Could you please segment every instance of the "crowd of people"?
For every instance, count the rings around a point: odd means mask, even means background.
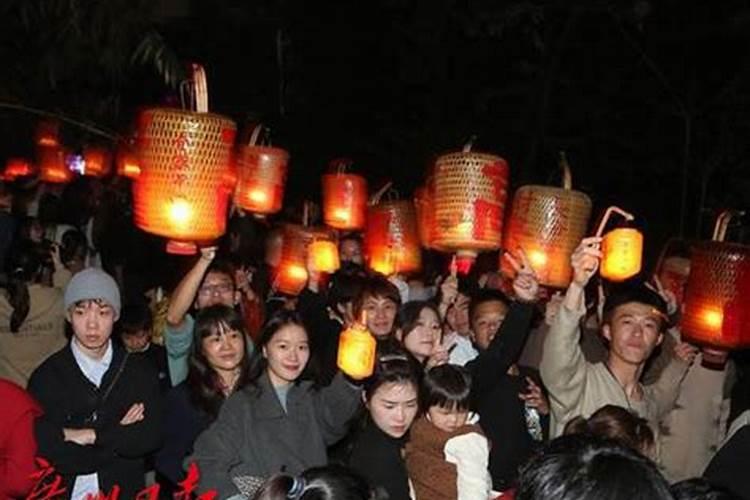
[[[652,274],[614,285],[598,278],[601,238],[584,238],[571,256],[573,278],[565,291],[541,287],[522,247],[502,253],[513,273],[500,272],[497,255],[478,260],[468,275],[458,275],[451,257],[425,251],[425,267],[420,274],[384,276],[367,269],[360,234],[339,235],[340,269],[329,276],[309,269],[307,287],[296,297],[277,292],[274,277],[280,262],[281,222],[296,221],[293,209],[270,221],[233,209],[225,237],[191,257],[165,256],[159,240],[133,227],[127,181],[81,178],[64,187],[30,183],[0,184],[0,477],[0,498],[100,498],[98,494],[135,498],[149,487],[162,498],[183,497],[274,500],[607,499],[750,499],[750,410],[747,356],[684,342],[678,325],[690,262],[689,243],[671,242]],[[363,378],[339,370],[337,355],[341,332],[360,321],[377,340],[374,373]]]

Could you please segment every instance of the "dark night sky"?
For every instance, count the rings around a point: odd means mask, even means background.
[[[389,1],[357,2],[227,1],[9,0],[2,19],[0,54],[9,65],[0,85],[0,100],[64,113],[125,132],[138,106],[161,103],[169,93],[152,62],[132,63],[133,55],[147,33],[157,33],[178,66],[194,60],[207,66],[212,110],[231,115],[241,126],[257,118],[272,126],[274,143],[291,150],[290,197],[309,196],[327,162],[334,157],[350,156],[374,183],[392,178],[402,195],[409,195],[437,153],[458,149],[469,136],[478,135],[477,148],[499,154],[510,162],[513,184],[559,182],[556,155],[564,148],[574,169],[574,184],[591,195],[597,208],[615,202],[640,214],[652,241],[660,243],[683,227],[686,236],[705,235],[717,208],[747,206],[750,177],[746,136],[750,131],[750,79],[748,59],[750,8],[747,2],[615,1]],[[35,117],[0,109],[0,156],[28,153]],[[64,130],[71,145],[93,139],[78,129]]]

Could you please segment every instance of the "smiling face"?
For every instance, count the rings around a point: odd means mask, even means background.
[[[654,310],[652,306],[636,302],[628,302],[615,308],[608,323],[602,326],[602,333],[609,342],[609,356],[612,361],[623,362],[630,365],[639,365],[646,362],[656,346],[660,344],[663,338],[661,330],[662,320],[658,312]]]
[[[436,344],[440,343],[441,331],[441,325],[438,317],[432,309],[425,307],[420,312],[416,325],[411,331],[404,334],[399,331],[397,336],[402,342],[407,351],[414,355],[420,362],[424,362],[432,353]]]
[[[398,305],[392,300],[388,298],[380,296],[369,296],[364,300],[362,309],[366,312],[366,320],[367,326],[371,333],[377,337],[386,336],[391,334],[398,309]]]
[[[476,345],[483,350],[487,349],[499,330],[507,314],[508,306],[504,303],[498,300],[491,300],[478,304],[473,312],[472,323],[472,329]]]
[[[300,376],[306,365],[310,356],[308,336],[304,328],[296,324],[286,324],[274,333],[271,339],[263,348],[263,355],[267,360],[268,365],[267,370],[271,383],[275,386],[285,385],[293,382]]]
[[[416,415],[418,410],[417,388],[411,382],[391,382],[381,385],[373,394],[369,401],[365,401],[367,408],[374,423],[386,434],[394,438],[400,438],[406,434]]]
[[[245,348],[244,341],[242,332],[223,326],[215,328],[212,334],[202,339],[201,348],[204,355],[209,366],[215,370],[221,372],[233,372],[238,369],[245,355]]]

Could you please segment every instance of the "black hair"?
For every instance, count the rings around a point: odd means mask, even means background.
[[[327,466],[308,469],[299,476],[295,477],[283,474],[277,475],[268,480],[254,496],[252,500],[371,500],[375,497],[368,483],[363,477],[346,467],[339,465],[329,465]]]
[[[420,393],[420,404],[425,413],[431,406],[438,406],[442,408],[468,411],[470,407],[471,377],[467,369],[462,366],[444,364],[432,368],[425,373]]]
[[[633,451],[614,442],[581,435],[568,435],[553,440],[543,452],[530,460],[521,470],[516,500],[601,500],[672,500],[668,484],[652,461]]]
[[[740,498],[721,488],[713,485],[707,480],[703,478],[693,478],[678,482],[672,485],[670,489],[675,500],[735,500]]]
[[[253,385],[255,389],[259,389],[259,380],[264,374],[268,366],[267,360],[263,354],[263,349],[282,328],[291,325],[297,326],[303,329],[310,340],[302,318],[296,311],[292,311],[281,309],[274,313],[268,320],[260,332],[254,353],[250,360],[249,377],[249,382]],[[294,382],[298,382],[301,378]]]
[[[418,395],[423,371],[419,362],[405,350],[389,343],[387,344],[378,344],[376,361],[373,374],[362,382],[365,399],[369,401],[378,389],[385,384],[392,383],[400,384],[404,383],[413,385]]]
[[[354,311],[356,316],[360,315],[364,306],[365,301],[369,298],[374,297],[380,297],[390,300],[395,303],[397,307],[401,307],[401,298],[398,288],[384,276],[380,274],[375,274],[366,279],[360,292],[354,301]]]
[[[360,294],[365,284],[366,274],[363,268],[355,264],[349,263],[344,263],[341,268],[331,275],[328,293],[328,304],[335,312],[338,305],[353,302]]]
[[[232,284],[236,287],[235,278],[235,273],[236,269],[234,265],[228,260],[220,258],[215,258],[208,267],[204,275],[203,281],[205,280],[209,273],[223,274],[227,276],[231,279]]]
[[[28,288],[29,283],[33,283],[42,269],[42,262],[32,242],[21,240],[9,250],[7,266],[7,282],[5,286],[8,294],[8,301],[13,310],[11,314],[9,327],[12,333],[17,333],[28,315],[30,308],[30,298]]]
[[[84,233],[77,229],[69,229],[62,234],[60,241],[60,259],[63,264],[67,264],[68,263],[76,258],[85,259],[87,255],[89,246],[88,241]]]
[[[582,434],[611,440],[645,455],[655,446],[655,436],[647,421],[626,409],[615,405],[605,405],[594,413],[588,418],[578,416],[572,419],[565,425],[564,434]]]
[[[404,304],[399,310],[396,321],[401,331],[401,341],[403,341],[410,332],[417,328],[421,312],[425,309],[429,309],[435,313],[440,323],[441,319],[439,309],[430,301],[412,301]]]
[[[189,360],[189,367],[187,380],[191,401],[214,420],[218,415],[218,411],[226,398],[221,388],[221,380],[219,375],[209,364],[202,347],[205,338],[230,330],[235,330],[240,332],[243,343],[243,358],[240,364],[240,375],[234,388],[236,392],[248,383],[250,363],[247,354],[247,345],[248,339],[245,324],[239,313],[232,308],[222,305],[213,305],[202,309],[197,314],[193,331],[193,340],[192,349]]]
[[[501,291],[493,289],[479,289],[471,298],[469,308],[469,319],[472,320],[477,307],[485,303],[492,302],[501,302],[507,307],[509,307],[510,303],[509,299]]]
[[[657,292],[647,286],[639,280],[625,282],[611,286],[604,305],[603,312],[603,324],[609,324],[617,307],[629,303],[638,303],[650,306],[656,310],[661,318],[660,325],[660,331],[664,330],[668,323],[667,317],[668,313],[666,302]]]
[[[153,328],[153,316],[150,309],[145,301],[138,301],[129,303],[123,306],[117,324],[117,328],[120,335],[130,335],[142,330],[149,331]]]

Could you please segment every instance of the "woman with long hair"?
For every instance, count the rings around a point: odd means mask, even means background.
[[[426,301],[413,301],[402,305],[398,315],[398,322],[399,326],[396,331],[396,337],[407,351],[412,355],[427,369],[446,363],[449,358],[449,352],[442,344],[442,325],[438,309],[433,303]]]
[[[249,372],[249,358],[246,352],[246,340],[245,323],[239,313],[229,306],[215,305],[200,310],[196,318],[187,380],[172,389],[167,397],[165,417],[165,443],[156,458],[156,470],[174,486],[184,478],[183,461],[192,451],[194,441],[217,417],[221,407],[230,395],[247,384]]]
[[[47,286],[41,280],[43,264],[39,254],[31,241],[19,241],[10,250],[7,261],[7,282],[4,286],[4,293],[0,293],[0,377],[7,378],[24,387],[34,369],[51,354],[62,348],[66,343],[64,332],[65,314],[63,302],[63,291],[59,288]]]
[[[360,389],[341,374],[337,374],[330,385],[321,388],[301,378],[310,358],[308,334],[299,315],[290,311],[280,311],[271,317],[261,333],[257,348],[252,358],[248,383],[223,405],[216,421],[196,441],[192,458],[197,464],[201,474],[200,491],[215,489],[221,499],[241,493],[246,496],[252,496],[265,480],[278,473],[299,474],[310,467],[321,466],[327,464],[327,447],[342,439],[348,430],[348,423],[360,407]]]

